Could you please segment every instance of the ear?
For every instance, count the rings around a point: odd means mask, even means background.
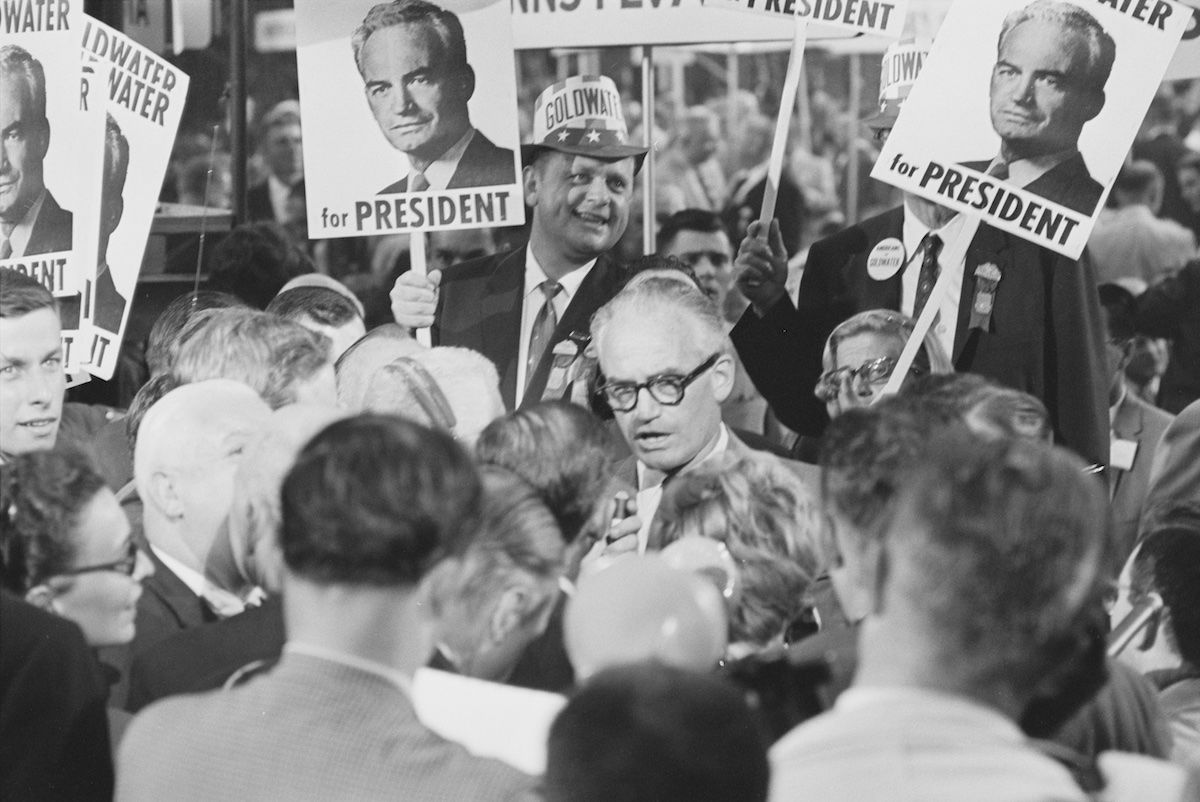
[[[164,516],[173,521],[180,519],[184,514],[184,505],[173,479],[166,471],[154,471],[151,475],[147,484],[149,499]]]
[[[879,615],[885,613],[885,601],[886,585],[890,578],[890,556],[886,547],[881,543],[876,543],[866,550],[863,563],[864,579],[870,582],[872,614]]]
[[[537,195],[539,184],[539,176],[537,168],[535,164],[531,164],[523,167],[523,180],[526,205],[532,208],[537,207]]]
[[[43,161],[48,151],[50,142],[51,130],[48,120],[44,119],[35,125],[31,139],[34,152],[39,163]]]
[[[1097,90],[1087,93],[1083,110],[1085,122],[1090,121],[1096,117],[1103,108],[1106,102],[1106,93],[1102,90]]]
[[[25,601],[34,606],[51,613],[58,613],[55,609],[54,602],[56,595],[55,591],[48,585],[44,583],[40,583],[27,591],[25,595]]]
[[[528,620],[536,602],[527,585],[509,585],[501,594],[491,614],[487,633],[489,641],[493,644],[502,643]]]
[[[468,64],[459,77],[460,87],[462,98],[464,102],[468,100],[473,96],[475,89],[475,74],[473,68]]]
[[[730,355],[727,353],[722,355],[710,370],[713,394],[718,403],[722,403],[729,397],[733,390],[736,377],[736,363]]]

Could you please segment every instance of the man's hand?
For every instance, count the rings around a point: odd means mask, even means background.
[[[627,555],[636,555],[639,543],[638,532],[641,527],[641,519],[634,514],[622,519],[613,521],[606,534],[600,537],[582,559],[579,574],[585,576],[599,571],[611,564],[615,560]]]
[[[786,294],[786,282],[788,277],[787,254],[777,220],[772,220],[768,231],[764,230],[762,223],[757,221],[751,223],[741,244],[735,262],[738,287],[751,303],[758,314],[763,315]]]
[[[391,307],[395,320],[399,325],[412,329],[429,327],[433,324],[438,300],[438,294],[442,273],[438,270],[432,270],[426,276],[412,271],[405,272],[398,277],[390,293]]]

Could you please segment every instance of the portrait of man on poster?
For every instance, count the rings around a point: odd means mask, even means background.
[[[44,162],[50,143],[50,125],[46,115],[46,81],[43,66],[30,52],[17,45],[0,46],[0,191],[0,259],[71,250],[73,223],[72,213],[61,208],[44,183]]]
[[[1038,0],[1007,15],[999,33],[996,61],[991,73],[989,103],[992,128],[1001,137],[999,154],[989,161],[969,162],[965,166],[985,172],[1077,213],[1091,217],[1103,193],[1103,186],[1093,178],[1077,145],[1084,126],[1101,112],[1106,102],[1105,88],[1115,60],[1115,42],[1089,11],[1061,0]]]
[[[455,13],[425,0],[395,0],[372,7],[352,36],[352,47],[369,106],[387,142],[409,159],[409,173],[379,191],[385,194],[512,184],[516,179],[514,152],[494,144],[470,122],[468,103],[475,91],[475,72],[468,62],[463,26]]]

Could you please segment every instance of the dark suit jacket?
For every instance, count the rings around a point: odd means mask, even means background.
[[[1095,212],[1104,187],[1093,179],[1081,154],[1076,153],[1029,184],[1024,189],[1047,200],[1089,217]],[[965,166],[985,173],[991,161],[966,162]]]
[[[0,590],[0,798],[14,802],[50,800],[111,800],[113,785],[113,771],[106,711],[107,684],[77,625],[28,604]]]
[[[1191,261],[1177,272],[1152,286],[1138,298],[1136,324],[1139,333],[1172,340],[1172,354],[1161,382],[1157,403],[1168,412],[1178,414],[1193,401],[1200,398],[1200,313],[1200,258]]]
[[[497,146],[485,137],[480,131],[476,130],[475,134],[465,150],[453,175],[447,185],[447,189],[456,189],[511,184],[516,182],[514,167],[514,152]],[[381,190],[378,194],[386,194],[407,192],[407,176]]]
[[[462,263],[444,272],[440,288],[437,313],[431,336],[433,344],[471,348],[485,355],[496,365],[500,379],[500,391],[507,408],[512,409],[515,404],[519,350],[526,248]],[[626,269],[607,254],[602,254],[567,307],[541,360],[534,371],[521,405],[528,406],[541,399],[553,360],[553,347],[575,330],[586,331],[593,313],[607,302],[623,285],[627,277]]]
[[[127,302],[124,296],[117,290],[113,281],[110,267],[105,263],[100,266],[95,282],[93,298],[93,323],[98,327],[114,334],[119,333]]]
[[[28,255],[72,250],[73,215],[69,211],[62,209],[47,189],[42,206],[32,228],[24,253]]]
[[[246,194],[246,222],[268,221],[275,222],[274,211],[270,199],[269,185],[267,181],[263,181],[248,188]]]
[[[499,762],[472,757],[465,749],[436,735],[420,723],[408,696],[381,676],[327,660],[286,652],[275,668],[231,690],[169,698],[144,710],[129,728],[119,752],[117,800],[274,800],[393,799],[435,801],[523,799],[533,785],[532,779]]]
[[[1174,417],[1130,394],[1126,394],[1113,420],[1112,429],[1114,437],[1139,443],[1132,467],[1128,470],[1109,469],[1109,477],[1112,499],[1111,505],[1115,534],[1122,562],[1132,552],[1136,539],[1150,480],[1150,474],[1158,444]]]
[[[984,224],[980,226],[968,249],[952,360],[957,371],[977,373],[1039,397],[1046,405],[1058,438],[1090,461],[1107,465],[1109,438],[1107,395],[1108,375],[1094,273],[1086,255],[1078,263]],[[749,308],[730,334],[750,377],[783,423],[803,435],[819,436],[829,420],[823,405],[812,394],[822,370],[822,350],[831,330],[852,315],[871,308],[900,309],[902,275],[880,282],[870,278],[865,265],[873,245],[887,238],[902,238],[903,207],[896,208],[813,244],[800,285],[798,309],[785,297],[762,318]],[[994,263],[1002,272],[988,331],[968,328],[978,265]]]
[[[279,596],[273,596],[261,605],[226,619],[184,629],[134,655],[130,673],[128,710],[136,712],[155,700],[174,695],[216,689],[239,669],[251,663],[278,658],[285,640],[282,606]]]

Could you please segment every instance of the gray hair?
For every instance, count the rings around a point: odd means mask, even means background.
[[[676,278],[657,275],[647,278],[634,285],[628,286],[595,313],[591,322],[592,342],[599,342],[606,328],[619,313],[632,312],[642,316],[660,316],[675,314],[691,322],[690,331],[679,330],[679,336],[694,341],[705,354],[728,353],[728,339],[720,312],[706,295]]]
[[[46,86],[44,69],[40,61],[25,49],[17,45],[11,44],[0,47],[0,74],[17,76],[24,80],[29,91],[35,118],[40,121],[46,122]]]
[[[446,68],[452,72],[470,69],[467,60],[465,38],[461,22],[453,12],[424,0],[394,0],[389,3],[380,3],[371,8],[362,22],[352,34],[351,43],[356,64],[361,75],[363,71],[362,52],[368,38],[379,30],[403,24],[426,24],[435,33],[442,46],[442,54]]]
[[[1099,23],[1094,16],[1081,7],[1058,0],[1037,0],[1029,5],[1012,12],[1005,18],[998,38],[997,51],[1001,49],[1008,34],[1022,23],[1029,22],[1055,24],[1064,29],[1079,34],[1086,42],[1088,53],[1087,73],[1084,77],[1086,88],[1095,91],[1103,91],[1111,72],[1115,58],[1115,42]]]
[[[827,339],[823,357],[825,361],[836,361],[838,347],[842,341],[860,333],[871,333],[893,339],[901,350],[915,329],[915,320],[898,312],[882,309],[875,309],[861,312],[844,321],[833,330]],[[926,334],[914,364],[921,365],[922,356],[926,359],[930,374],[945,374],[953,372],[953,365],[931,327]]]

